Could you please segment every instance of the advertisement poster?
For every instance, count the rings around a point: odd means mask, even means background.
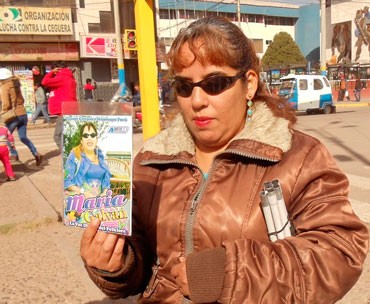
[[[15,69],[14,74],[19,80],[21,85],[21,91],[25,101],[24,106],[25,106],[28,118],[31,118],[35,110],[34,95],[34,85],[33,74],[31,70],[16,70]]]
[[[99,230],[124,235],[131,235],[132,177],[132,117],[128,115],[63,115],[63,160],[64,182],[64,225],[85,228],[91,220],[91,216],[102,220]]]

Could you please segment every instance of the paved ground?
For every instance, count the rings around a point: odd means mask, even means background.
[[[134,303],[134,298],[114,301],[106,298],[95,286],[87,276],[79,256],[79,243],[82,230],[63,226],[60,221],[62,194],[60,189],[62,165],[52,138],[53,128],[40,129],[43,125],[29,128],[30,137],[44,156],[42,167],[37,168],[28,150],[24,148],[20,148],[22,162],[16,163],[14,168],[18,177],[16,182],[0,183],[0,304],[17,304],[26,303],[41,304],[48,303],[97,304],[120,303]],[[370,257],[368,257],[363,274],[359,281],[339,304],[370,304]],[[134,134],[134,140],[135,152],[142,145],[142,134]],[[367,206],[359,212],[369,215],[370,211]],[[0,179],[4,179],[4,175],[0,168]],[[341,106],[345,107],[344,102]]]

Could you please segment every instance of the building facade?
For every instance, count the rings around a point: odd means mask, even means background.
[[[98,87],[96,99],[109,100],[117,86],[118,81],[117,68],[117,37],[115,29],[113,0],[107,1],[85,0],[3,0],[0,7],[0,66],[9,68],[22,74],[27,78],[38,81],[50,70],[53,62],[61,60],[74,70],[74,74],[79,86],[79,95],[82,100],[82,87],[88,77],[98,82]],[[313,55],[319,47],[319,5],[298,6],[268,2],[258,2],[247,0],[241,0],[239,12],[235,1],[192,1],[156,0],[156,34],[158,42],[158,51],[165,52],[170,46],[178,31],[200,17],[214,15],[225,16],[240,26],[245,34],[252,40],[260,57],[262,57],[275,35],[282,31],[289,33],[301,49],[302,53],[313,61],[319,59]],[[120,26],[122,35],[121,43],[125,44],[124,35],[125,29],[135,29],[134,10],[134,1],[119,1]],[[131,87],[138,78],[137,52],[124,48],[124,66],[127,86]],[[159,75],[165,75],[166,66],[163,62],[163,56],[157,56]],[[42,72],[38,75],[32,74],[33,66],[38,66]]]

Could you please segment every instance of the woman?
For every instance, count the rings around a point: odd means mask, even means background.
[[[110,187],[110,181],[111,175],[105,162],[103,152],[97,147],[98,139],[98,134],[96,126],[91,121],[80,126],[79,131],[79,136],[80,140],[78,145],[72,149],[66,161],[64,168],[64,186],[67,195],[73,193],[82,193],[87,198],[95,197],[106,194],[106,192]]]
[[[6,122],[6,126],[12,134],[16,128],[17,130],[20,141],[27,146],[34,157],[36,161],[36,166],[40,166],[42,159],[42,155],[38,153],[36,148],[32,142],[27,136],[27,126],[28,120],[26,110],[24,106],[24,99],[22,94],[19,80],[13,75],[11,71],[5,68],[0,68],[0,82],[1,92],[2,108],[2,112],[6,112],[14,108],[16,113],[17,117],[13,120],[7,123]],[[16,159],[18,159],[18,153],[13,147],[11,150],[11,154],[15,156]]]
[[[293,129],[296,119],[293,111],[285,101],[267,94],[259,77],[259,62],[252,44],[237,26],[219,16],[197,20],[181,32],[173,43],[167,59],[181,113],[169,128],[147,141],[134,162],[133,236],[125,237],[98,232],[99,221],[94,219],[84,233],[81,242],[81,255],[91,278],[106,294],[114,298],[141,293],[139,303],[333,303],[339,299],[353,286],[360,275],[368,247],[368,230],[353,212],[348,200],[348,181],[326,149],[318,140]],[[279,179],[290,220],[296,230],[296,234],[274,242],[270,241],[261,207],[260,193],[265,182]]]

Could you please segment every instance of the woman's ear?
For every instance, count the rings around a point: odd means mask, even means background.
[[[259,78],[258,79],[258,74],[253,70],[248,70],[246,73],[246,82],[247,90],[246,94],[248,99],[252,99],[257,91]]]

